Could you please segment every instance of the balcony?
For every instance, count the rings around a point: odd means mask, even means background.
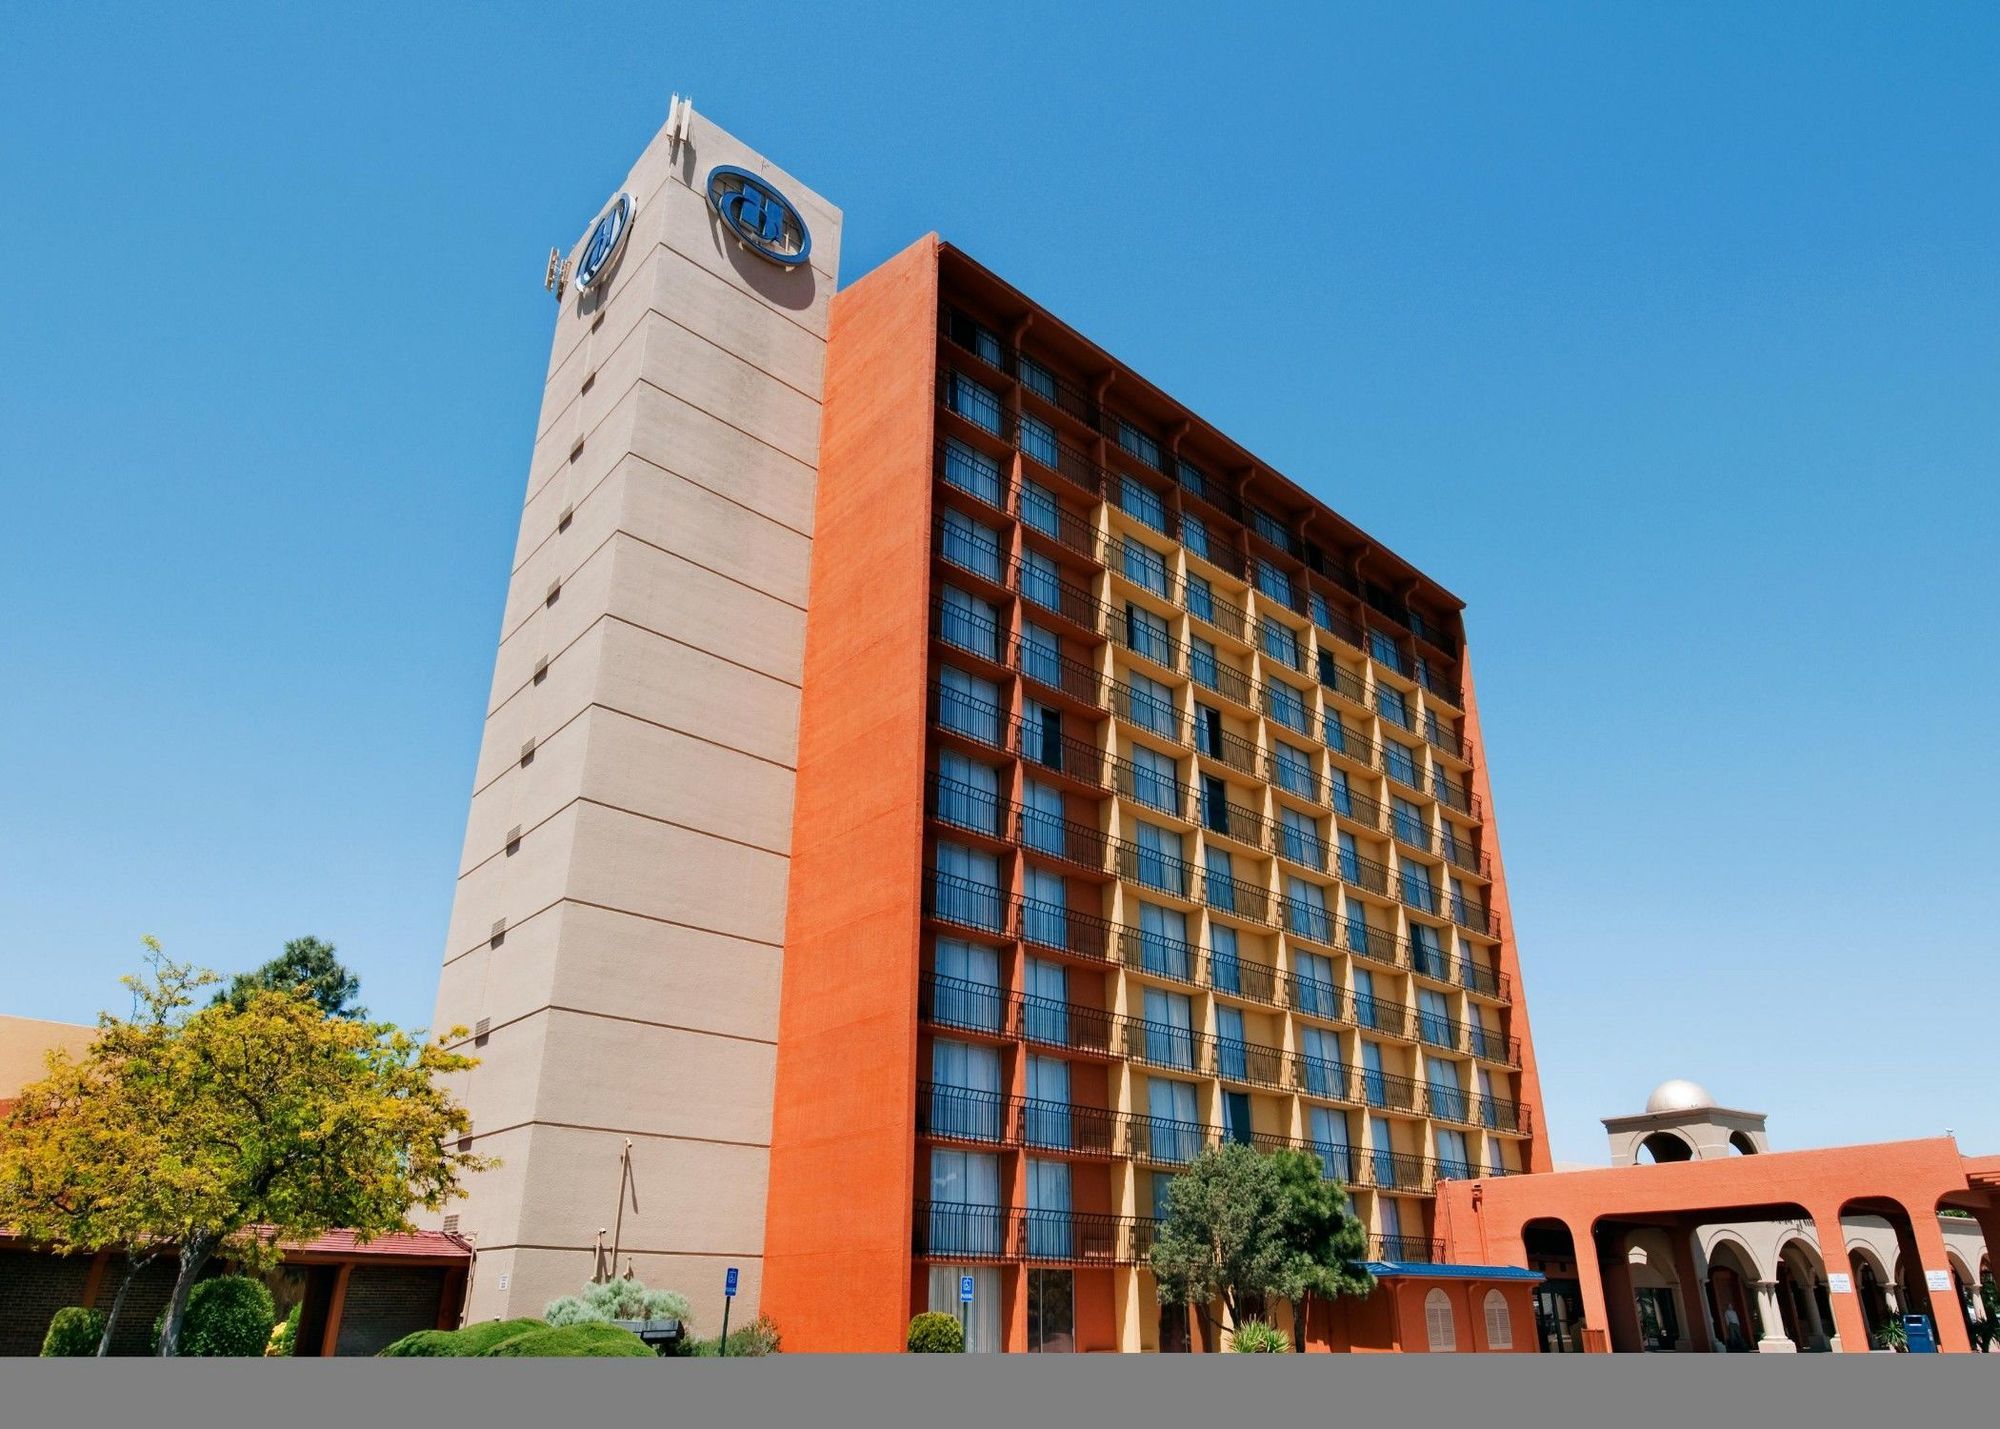
[[[1005,1207],[990,1207],[922,1200],[914,1203],[912,1252],[919,1258],[960,1262],[1030,1263],[1082,1267],[1142,1264],[1149,1256],[1157,1224],[1152,1218]]]
[[[1197,720],[1194,741],[1197,752],[1249,777],[1259,778],[1261,761],[1256,747],[1252,742],[1226,730],[1216,730]]]
[[[1449,911],[1452,922],[1462,928],[1489,938],[1498,939],[1500,934],[1497,916],[1481,901],[1452,893],[1448,899]]]
[[[1377,860],[1342,849],[1337,859],[1336,872],[1344,882],[1384,897],[1389,897],[1390,875],[1388,868]]]
[[[1136,689],[1127,682],[1113,679],[1110,686],[1112,711],[1122,720],[1140,730],[1157,737],[1181,745],[1191,744],[1193,737],[1192,723],[1180,715],[1170,698],[1164,700],[1149,693]]]
[[[1448,807],[1476,819],[1480,817],[1476,801],[1465,783],[1447,776],[1440,771],[1433,771],[1430,780],[1431,791],[1439,801]]]
[[[1365,712],[1373,709],[1368,699],[1366,686],[1361,677],[1339,666],[1328,655],[1322,654],[1319,664],[1319,678],[1321,685],[1347,701],[1353,706]]]
[[[1062,1049],[1076,1055],[1111,1056],[1115,1047],[1114,1024],[1120,1020],[1100,1009],[1087,1008],[1057,1000],[1010,992],[992,985],[932,974],[919,980],[919,1020],[926,1025]]]
[[[1061,575],[1017,559],[1010,564],[1014,583],[1026,607],[1056,616],[1078,630],[1099,638],[1107,636],[1114,623],[1123,619],[1087,590]]]
[[[1371,797],[1348,790],[1344,792],[1330,782],[1326,802],[1330,804],[1335,813],[1348,822],[1376,832],[1382,830],[1386,821],[1386,808],[1381,802]]]
[[[1126,968],[1165,980],[1195,986],[1206,986],[1208,979],[1204,952],[1196,945],[1163,933],[1147,931],[1128,925],[1116,925],[1116,944],[1119,960]]]
[[[1379,1262],[1430,1264],[1442,1263],[1444,1252],[1443,1240],[1406,1236],[1385,1236],[1377,1234],[1369,1237],[1369,1259]]]
[[[1036,947],[1091,961],[1107,960],[1114,925],[1096,914],[1055,903],[1021,896],[950,874],[932,872],[925,886],[925,915],[938,923],[1007,941],[1020,939]]]
[[[1230,701],[1243,709],[1254,710],[1258,707],[1255,688],[1246,674],[1218,659],[1194,659],[1189,670],[1196,684]]]
[[[1123,613],[1114,615],[1110,622],[1109,635],[1116,644],[1138,657],[1176,674],[1186,673],[1189,663],[1189,648],[1160,628],[1147,623],[1140,615],[1141,607],[1131,606]]]
[[[1427,712],[1424,718],[1424,731],[1427,743],[1454,759],[1469,763],[1466,743],[1460,734],[1441,722],[1434,713]]]
[[[1139,1115],[1126,1117],[1124,1129],[1123,1155],[1147,1165],[1173,1167],[1186,1165],[1194,1160],[1204,1151],[1220,1145],[1222,1138],[1218,1130],[1205,1124]]]
[[[1118,794],[1156,812],[1178,820],[1189,820],[1190,788],[1177,774],[1166,774],[1116,755],[1106,755],[1102,758],[1110,766],[1113,787]]]
[[[1024,484],[1016,487],[1012,494],[1011,510],[1024,527],[1067,551],[1094,563],[1098,561],[1096,540],[1091,520],[1044,496],[1039,496]]]
[[[1096,745],[1052,730],[1049,726],[1022,719],[1013,721],[1013,750],[1023,759],[1043,771],[1059,775],[1096,789],[1109,787],[1106,766],[1108,756]]]
[[[1285,1056],[1281,1049],[1263,1044],[1219,1036],[1214,1039],[1214,1075],[1221,1080],[1248,1086],[1277,1090],[1289,1090],[1284,1076]]]
[[[1176,600],[1193,618],[1239,642],[1249,642],[1248,617],[1241,607],[1224,597],[1183,581]]]
[[[1011,644],[1011,662],[1024,679],[1045,689],[1054,691],[1081,704],[1101,708],[1105,705],[1104,678],[1098,670],[1057,650],[1030,644],[1017,637]]]
[[[1200,803],[1200,823],[1207,832],[1224,837],[1264,853],[1274,852],[1278,846],[1274,826],[1255,811],[1204,789]]]
[[[1180,857],[1157,850],[1144,848],[1128,840],[1111,840],[1116,870],[1120,877],[1143,887],[1189,901],[1197,900],[1198,872],[1195,865]]]
[[[1337,715],[1327,714],[1322,723],[1322,742],[1336,756],[1370,773],[1382,770],[1384,763],[1381,747],[1358,731],[1346,725]]]
[[[1016,803],[996,802],[996,814],[1003,817],[1014,841],[1029,853],[1101,874],[1112,871],[1109,855],[1110,838],[1099,828]]]
[[[934,1140],[1026,1148],[1038,1153],[1108,1158],[1120,1155],[1119,1115],[1106,1109],[1038,1099],[1005,1097],[998,1093],[960,1088],[938,1083],[919,1082],[916,1112],[916,1135]]]
[[[1203,900],[1210,909],[1267,926],[1274,926],[1272,899],[1268,889],[1232,877],[1204,871]]]

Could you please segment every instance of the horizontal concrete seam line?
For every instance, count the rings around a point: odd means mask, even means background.
[[[722,842],[729,843],[789,859],[788,855],[718,835],[706,835],[706,831],[696,829],[669,819],[598,800],[579,793],[571,796],[555,807],[533,824],[523,826],[523,839],[580,805],[588,805],[663,825],[713,837]],[[506,855],[504,845],[501,850],[482,857],[478,862],[463,869],[458,877],[461,882],[474,873]]]
[[[510,587],[513,579],[519,576],[544,548],[564,534],[558,527],[552,527],[547,534],[523,555],[510,569]],[[581,512],[605,485],[617,475],[621,463],[610,467],[580,496],[572,504],[572,514]],[[525,518],[526,504],[524,500],[523,512]]]
[[[537,753],[583,715],[594,709],[631,720],[638,723],[796,774],[796,764],[789,763],[617,707],[594,699],[581,706],[554,728],[535,737]],[[522,767],[517,758],[484,784],[477,786],[473,792],[475,799],[512,773],[518,773]]]
[[[550,910],[558,907],[568,900],[562,897],[557,897],[547,904],[533,910],[519,919],[509,921],[502,933],[509,933],[517,931]],[[481,951],[490,951],[493,945],[490,935],[454,954],[448,955],[444,963],[445,968],[465,957]]]
[[[744,839],[734,838],[673,820],[579,794],[574,801],[668,827],[676,828],[689,833],[756,852],[764,853],[789,862],[790,854],[788,849],[782,850],[757,844]]]
[[[684,327],[654,301],[649,300],[642,314],[603,357],[598,359],[592,371],[601,371],[604,366],[616,358],[630,340],[643,331],[644,316],[648,314],[660,317]],[[760,302],[758,295],[738,288],[669,242],[660,241],[655,248],[673,255],[733,293],[752,302]],[[584,394],[579,389],[566,401],[535,434],[535,441],[541,441],[582,398]],[[798,321],[782,309],[766,305],[766,311],[781,317],[789,324],[824,348],[826,337]],[[818,403],[822,398],[806,392],[763,368],[757,368]],[[751,359],[716,344],[711,344],[750,365],[755,366]],[[564,359],[565,363],[577,348],[573,346]]]
[[[702,1028],[621,1014],[605,1012],[562,1004],[549,1003],[528,1010],[504,1022],[492,1025],[488,1031],[489,1035],[546,1013],[558,1012],[650,1027],[758,1045],[776,1046],[775,1038],[762,1038],[710,1028]],[[468,1036],[455,1045],[461,1046],[477,1039]]]
[[[574,503],[574,511],[579,512],[601,488],[617,475],[627,461],[639,463],[664,476],[670,477],[783,531],[800,537],[808,542],[812,539],[811,533],[792,525],[754,507],[725,492],[719,490],[637,452],[628,451]],[[535,556],[561,533],[553,530],[510,569],[510,580],[521,573]]]
[[[786,599],[749,582],[708,566],[681,553],[673,551],[634,533],[619,527],[614,529],[568,573],[559,577],[557,585],[565,585],[572,581],[598,553],[621,537],[694,569],[703,571],[734,586],[802,615],[807,613],[807,607]],[[538,605],[532,606],[515,628],[503,632],[500,642],[502,649],[529,625],[537,616],[550,608],[545,596]]]
[[[525,1127],[543,1127],[646,1138],[652,1140],[685,1141],[708,1145],[731,1146],[753,1149],[769,1149],[770,1142],[763,1142],[577,1123],[534,1117],[488,1131],[474,1131],[475,1138],[517,1131]]]
[[[633,384],[581,439],[584,443],[604,424],[631,393],[643,385],[735,432],[816,476],[818,468],[818,453],[809,461],[752,432],[680,394],[670,391],[642,375]],[[523,504],[534,499],[561,471],[560,465],[526,493]]]
[[[766,1256],[761,1252],[728,1252],[685,1249],[650,1249],[623,1245],[619,1254],[646,1254],[650,1256],[704,1258],[761,1262]],[[511,1243],[476,1246],[480,1252],[489,1254],[501,1251],[552,1251],[568,1253],[592,1251],[596,1247],[591,1243],[564,1244],[560,1243],[515,1242]]]
[[[519,923],[510,923],[506,931],[513,931],[553,908],[567,904],[659,924],[663,926],[681,928],[775,952],[782,953],[785,944],[748,936],[744,934],[582,899],[565,895],[523,917]],[[478,952],[490,950],[491,942],[488,938],[447,958],[445,966]]]
[[[610,547],[619,533],[615,527],[592,547],[567,571],[560,572],[553,583],[559,587],[569,585],[601,553]],[[513,627],[503,629],[499,644],[501,651],[519,634],[527,628],[537,615],[546,612],[551,606],[545,595],[533,604]]]

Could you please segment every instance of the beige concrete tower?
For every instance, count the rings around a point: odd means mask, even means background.
[[[714,1332],[727,1264],[742,1267],[739,1319],[757,1309],[826,322],[838,266],[840,212],[706,121],[690,115],[684,133],[662,130],[622,186],[636,207],[620,253],[592,288],[562,295],[506,605],[441,980],[436,1025],[478,1028],[468,1049],[483,1060],[462,1082],[476,1149],[505,1163],[473,1180],[456,1222],[479,1246],[468,1318],[533,1314],[592,1275],[600,1228],[617,1228],[620,1267],[692,1297],[698,1326]],[[707,197],[716,166],[746,169],[788,199],[811,234],[809,261],[787,268],[742,243]]]

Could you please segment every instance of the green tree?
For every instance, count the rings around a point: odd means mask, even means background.
[[[336,959],[334,946],[310,936],[287,941],[281,954],[254,971],[236,975],[227,990],[217,994],[217,1002],[226,1000],[241,1009],[253,992],[260,990],[290,991],[301,988],[329,1017],[366,1021],[367,1011],[357,1003],[359,979]]]
[[[1294,1346],[1303,1352],[1309,1312],[1315,1299],[1333,1300],[1345,1295],[1365,1296],[1374,1288],[1375,1279],[1363,1266],[1367,1245],[1366,1228],[1350,1210],[1349,1198],[1340,1183],[1325,1177],[1320,1158],[1306,1151],[1282,1149],[1269,1155],[1277,1192],[1277,1237],[1286,1249],[1273,1290],[1292,1304]]]
[[[1279,1182],[1271,1158],[1247,1146],[1232,1142],[1205,1151],[1169,1182],[1165,1217],[1157,1230],[1150,1258],[1164,1303],[1195,1303],[1205,1323],[1212,1323],[1207,1308],[1216,1299],[1222,1300],[1232,1332],[1241,1324],[1240,1305],[1243,1297],[1276,1293],[1292,1251],[1281,1235]]]
[[[194,1011],[195,991],[215,977],[165,960],[151,942],[152,977],[126,979],[138,1003],[134,1018],[102,1017],[100,1039],[79,1063],[52,1057],[49,1078],[27,1089],[0,1131],[0,1221],[67,1252],[125,1243],[136,1258],[172,1251],[179,1265],[158,1345],[161,1356],[177,1354],[189,1292],[219,1251],[255,1270],[278,1259],[278,1246],[345,1225],[367,1236],[408,1228],[412,1206],[438,1209],[459,1192],[458,1177],[493,1163],[456,1147],[470,1122],[435,1079],[476,1064],[444,1047],[462,1028],[433,1043],[386,1024],[327,1015],[320,1003],[300,990],[254,989]]]

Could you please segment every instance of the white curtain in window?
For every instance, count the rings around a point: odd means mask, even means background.
[[[946,751],[940,756],[939,816],[947,822],[988,833],[998,833],[998,771],[952,751]]]
[[[928,1309],[960,1318],[962,1314],[966,1324],[966,1348],[967,1352],[996,1353],[1002,1349],[1000,1272],[997,1268],[934,1264],[929,1271]],[[970,1306],[961,1306],[960,1281],[965,1274],[974,1278],[974,1300]]]
[[[1000,744],[1000,716],[997,685],[945,665],[940,671],[940,719],[946,728],[989,744]]]
[[[1425,1307],[1428,1347],[1431,1352],[1454,1352],[1456,1348],[1454,1319],[1449,1295],[1443,1289],[1433,1289],[1426,1295]]]
[[[1511,1315],[1504,1293],[1497,1288],[1488,1290],[1483,1301],[1483,1312],[1487,1348],[1493,1350],[1512,1350]]]

